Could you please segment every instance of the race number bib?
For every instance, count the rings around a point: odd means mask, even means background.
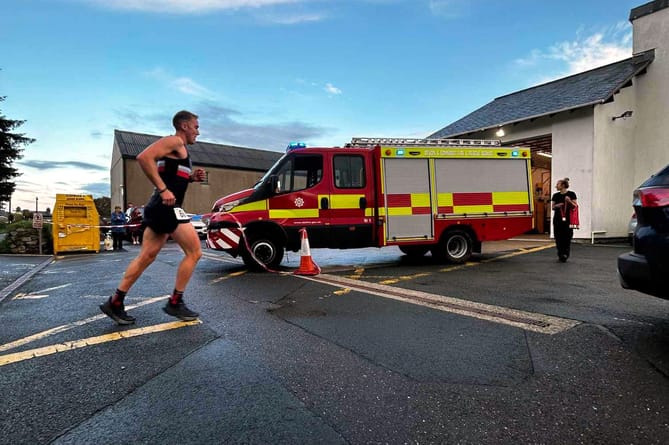
[[[190,218],[182,208],[176,207],[175,206],[174,211],[174,212],[178,221],[188,221],[191,219]]]

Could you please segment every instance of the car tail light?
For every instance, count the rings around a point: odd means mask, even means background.
[[[669,188],[650,188],[646,189],[640,189],[635,191],[634,196],[634,205],[640,204],[643,207],[663,207],[669,205]]]

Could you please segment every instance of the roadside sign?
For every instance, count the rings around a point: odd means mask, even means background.
[[[37,229],[41,229],[43,226],[43,215],[39,212],[35,212],[33,215],[33,222],[32,227]]]

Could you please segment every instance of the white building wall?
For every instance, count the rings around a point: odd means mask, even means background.
[[[647,74],[639,77],[636,87],[638,100],[633,117],[636,122],[634,145],[635,156],[633,179],[634,186],[640,185],[643,181],[669,163],[669,7],[647,15],[633,21],[633,50],[635,54],[651,49],[655,49],[655,58],[648,68]]]
[[[124,183],[124,179],[123,162],[120,150],[115,139],[114,141],[111,163],[110,174],[110,187],[111,207],[113,211],[115,206],[119,206],[124,207],[124,189],[119,185]],[[99,216],[109,218],[111,215],[101,215]]]
[[[590,107],[577,110],[572,113],[563,113],[553,118],[552,133],[552,170],[551,174],[553,185],[560,179],[566,177],[570,178],[570,190],[576,193],[580,209],[580,229],[574,231],[574,238],[581,238],[590,239],[592,230],[598,230],[593,224],[593,211],[594,207],[593,190],[594,186],[593,182],[594,160],[593,148],[594,142],[593,119],[593,111]],[[553,231],[551,226],[551,237]]]
[[[594,110],[594,134],[593,173],[592,177],[593,187],[592,225],[595,230],[607,231],[601,237],[626,237],[628,223],[633,212],[632,203],[632,193],[636,185],[633,174],[637,157],[637,151],[634,145],[634,139],[638,120],[635,112],[630,118],[619,118],[615,120],[611,119],[629,110],[633,111],[638,108],[636,102],[637,95],[635,87],[626,87],[615,95],[613,102],[596,106]],[[638,77],[633,81],[636,84]]]

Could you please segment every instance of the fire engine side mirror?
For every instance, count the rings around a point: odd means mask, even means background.
[[[277,175],[271,175],[268,179],[268,185],[269,193],[272,195],[276,194],[280,192],[280,183],[279,179]]]
[[[359,205],[361,209],[366,209],[367,207],[367,202],[366,197],[361,197],[359,201]]]

